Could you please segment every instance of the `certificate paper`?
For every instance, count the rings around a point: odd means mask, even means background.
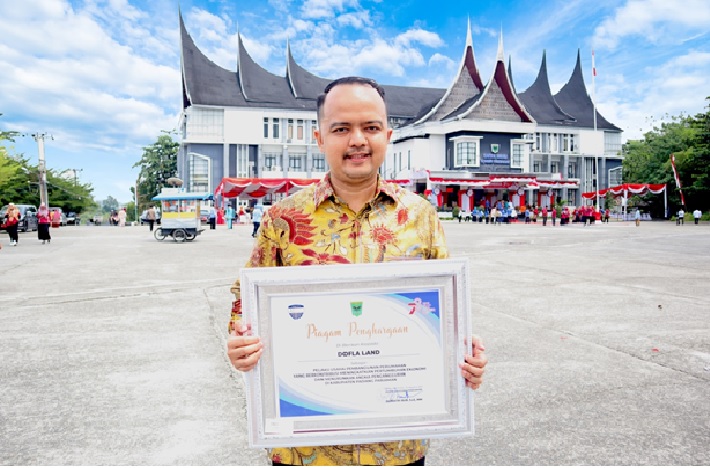
[[[322,295],[302,295],[276,296],[271,298],[271,315],[275,373],[278,377],[274,391],[279,395],[280,417],[304,417],[355,414],[371,412],[394,416],[411,412],[424,413],[443,413],[445,409],[441,330],[439,315],[439,290],[413,290],[404,292],[382,293],[353,293]],[[291,348],[296,339],[299,344],[297,351]]]
[[[467,389],[458,369],[466,349],[466,339],[470,334],[468,323],[469,298],[466,260],[415,261],[381,264],[242,269],[242,297],[246,320],[251,323],[253,334],[260,335],[265,350],[256,369],[247,373],[247,412],[251,447],[348,444],[415,438],[473,435],[472,392]]]

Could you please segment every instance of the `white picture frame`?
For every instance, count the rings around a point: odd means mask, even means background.
[[[264,346],[258,366],[245,374],[249,443],[251,447],[304,446],[369,443],[393,440],[472,436],[474,432],[473,394],[466,386],[458,366],[470,348],[470,275],[467,258],[441,260],[419,260],[388,263],[304,266],[269,268],[243,268],[240,273],[243,320],[251,325],[252,334],[259,336]]]

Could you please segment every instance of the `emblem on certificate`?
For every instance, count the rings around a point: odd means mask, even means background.
[[[352,315],[357,317],[358,316],[362,315],[362,307],[363,303],[361,302],[350,302],[350,306]]]
[[[471,334],[469,321],[470,301],[468,263],[466,259],[450,259],[366,264],[241,269],[241,286],[244,314],[243,319],[252,325],[252,332],[260,337],[265,347],[257,368],[246,374],[247,410],[250,446],[258,447],[348,444],[417,438],[468,436],[473,435],[473,392],[467,389],[458,367],[467,349],[467,341]]]

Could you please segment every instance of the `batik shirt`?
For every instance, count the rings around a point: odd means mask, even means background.
[[[443,229],[436,212],[427,200],[397,185],[378,180],[376,196],[357,213],[335,195],[328,174],[323,180],[298,192],[273,206],[264,214],[258,237],[246,267],[259,267],[387,262],[400,260],[439,259],[448,258]],[[276,462],[295,465],[404,465],[425,457],[429,444],[429,440],[406,440],[370,444],[287,448],[274,448],[269,450],[269,457]],[[241,316],[240,286],[237,280],[230,290],[237,296],[232,308],[231,328],[237,329]]]

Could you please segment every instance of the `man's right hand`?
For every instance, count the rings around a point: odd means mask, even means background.
[[[247,327],[243,327],[239,334],[235,329],[230,334],[227,344],[227,353],[230,361],[237,370],[244,372],[251,370],[255,367],[262,353],[263,344],[261,342],[259,337],[245,334],[250,331]]]

